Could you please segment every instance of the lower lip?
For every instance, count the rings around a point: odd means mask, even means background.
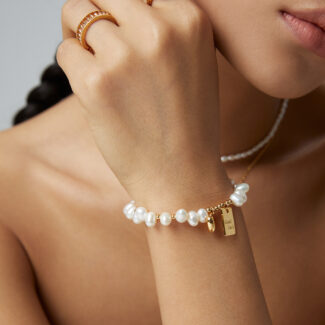
[[[317,55],[325,59],[325,31],[316,26],[311,23],[307,22],[285,12],[281,12],[282,16],[286,24],[304,47],[312,51]]]

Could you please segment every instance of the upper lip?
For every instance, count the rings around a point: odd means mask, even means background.
[[[282,12],[285,12],[299,19],[306,21],[315,25],[325,31],[325,8],[321,8],[321,9],[298,10],[294,10],[288,9],[282,10]]]

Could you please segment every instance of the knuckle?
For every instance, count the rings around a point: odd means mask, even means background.
[[[122,41],[116,48],[117,56],[117,62],[122,65],[127,63],[131,60],[133,53],[133,51],[129,44],[126,44],[128,43]]]
[[[125,44],[121,45],[123,46],[117,46],[116,50],[115,51],[111,56],[109,61],[104,69],[105,69],[106,73],[107,76],[110,76],[109,84],[112,86],[113,82],[113,80],[118,80],[120,76],[130,73],[132,70],[132,65],[134,61],[135,63],[133,50],[131,49],[129,45]],[[105,78],[107,84],[107,81],[108,77]]]
[[[174,40],[175,32],[169,24],[164,22],[160,20],[156,20],[151,23],[151,27],[152,37],[151,36],[150,44],[148,44],[148,53],[152,56],[158,56],[162,54],[171,43]]]
[[[68,13],[70,10],[70,1],[66,1],[63,5],[61,9],[61,19],[64,23],[68,18],[66,17],[68,17]]]
[[[88,96],[96,101],[96,102],[101,101],[106,98],[108,92],[109,94],[111,90],[111,82],[112,78],[110,74],[107,70],[102,67],[99,67],[93,71],[86,76],[83,81],[83,86],[85,90],[86,93],[90,95]]]
[[[186,7],[183,11],[182,15],[183,19],[183,23],[185,24],[186,28],[187,31],[191,32],[195,30],[203,30],[209,26],[210,26],[210,22],[207,14],[197,5],[195,3],[189,2],[186,6]]]
[[[61,9],[61,16],[63,21],[67,20],[70,15],[71,17],[71,14],[78,5],[80,5],[80,0],[67,0],[63,5]]]
[[[121,65],[126,64],[131,60],[134,55],[134,50],[130,43],[120,38],[115,38],[114,41],[114,47],[112,48],[112,44],[110,37],[103,39],[103,49],[106,49],[113,48],[112,49],[109,56],[105,57],[105,61],[109,63],[109,66],[113,66],[117,64]]]
[[[67,40],[62,41],[57,48],[56,57],[58,63],[62,62],[62,61],[65,56],[65,54],[69,52],[70,43],[69,39],[65,39]]]
[[[117,47],[115,52],[110,58],[109,62],[96,67],[93,71],[91,71],[84,80],[85,87],[89,92],[95,96],[102,98],[109,92],[114,91],[116,84],[118,84],[121,78],[131,71],[132,62],[133,62],[131,57],[133,53],[129,46],[125,44]]]

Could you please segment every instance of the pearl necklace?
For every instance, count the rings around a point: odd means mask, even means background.
[[[250,149],[247,150],[236,154],[226,155],[221,156],[221,162],[235,161],[237,160],[244,159],[252,155],[258,151],[270,141],[274,136],[277,131],[282,120],[286,112],[288,105],[289,99],[283,99],[283,102],[280,109],[277,117],[272,127],[267,135],[259,142]]]

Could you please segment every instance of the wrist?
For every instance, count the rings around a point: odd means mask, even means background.
[[[147,210],[158,212],[166,211],[173,212],[180,208],[185,208],[189,210],[212,205],[227,200],[233,191],[233,186],[226,173],[216,169],[210,172],[204,171],[204,169],[196,169],[185,174],[180,171],[172,175],[159,175],[159,177],[146,180],[146,187],[138,187],[136,190],[129,192],[132,199],[135,200],[138,206],[146,207]]]

